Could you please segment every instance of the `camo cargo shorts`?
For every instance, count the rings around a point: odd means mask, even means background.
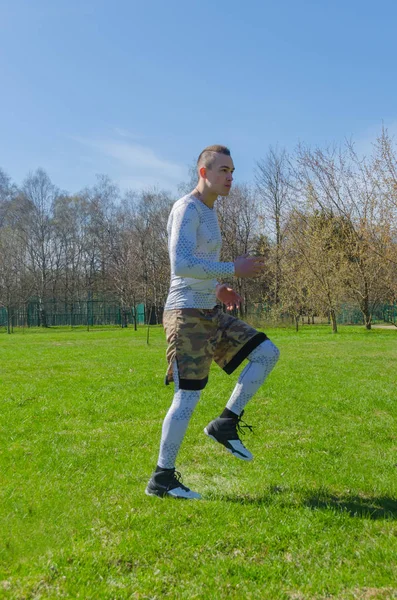
[[[265,334],[229,314],[224,314],[218,306],[213,309],[176,309],[164,311],[163,321],[168,345],[167,350],[167,355],[168,368],[165,381],[167,385],[173,380],[173,364],[176,359],[178,371],[180,389],[191,390],[202,390],[207,384],[210,367],[213,359],[226,373],[231,374],[251,352],[255,348],[267,338]]]

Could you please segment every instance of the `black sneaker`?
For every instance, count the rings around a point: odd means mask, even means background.
[[[181,474],[177,471],[163,470],[165,471],[154,472],[146,488],[145,493],[151,496],[180,498],[183,499],[199,499],[201,498],[200,494],[192,491],[187,487],[182,484]]]
[[[209,437],[223,445],[227,451],[231,453],[236,457],[242,460],[249,461],[253,460],[253,456],[249,450],[244,446],[239,437],[238,433],[244,434],[243,428],[248,428],[251,432],[253,428],[242,421],[241,420],[244,410],[239,417],[237,414],[235,418],[225,418],[219,417],[209,423],[203,432]]]

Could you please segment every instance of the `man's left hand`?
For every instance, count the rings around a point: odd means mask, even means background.
[[[219,284],[216,289],[216,296],[222,303],[226,305],[227,310],[232,310],[236,307],[239,307],[242,301],[242,299],[240,295],[226,284]]]

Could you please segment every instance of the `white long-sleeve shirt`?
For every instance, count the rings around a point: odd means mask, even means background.
[[[222,239],[216,211],[210,208],[193,196],[189,194],[178,200],[173,206],[167,223],[168,245],[171,267],[171,279],[169,293],[164,310],[187,308],[193,308],[212,309],[217,303],[215,289],[218,278],[234,276],[234,263],[219,262]]]

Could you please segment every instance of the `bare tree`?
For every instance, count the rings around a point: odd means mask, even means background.
[[[274,263],[273,298],[273,302],[277,304],[279,300],[279,291],[281,279],[282,248],[283,234],[283,230],[288,202],[290,191],[289,159],[285,150],[271,147],[265,157],[257,161],[255,173],[255,180],[261,202],[262,216],[266,232],[274,242],[272,256]]]
[[[4,226],[6,221],[6,217],[13,199],[17,196],[18,191],[16,186],[12,184],[9,176],[0,168],[0,227]]]
[[[312,205],[325,213],[338,216],[344,223],[344,241],[345,257],[349,267],[344,274],[344,283],[349,295],[361,310],[366,328],[371,329],[372,312],[386,292],[384,267],[374,253],[370,240],[372,232],[378,223],[380,197],[373,179],[368,176],[370,168],[368,160],[357,156],[351,143],[346,143],[343,148],[317,149],[313,151],[300,146],[298,153],[299,178],[303,189]]]
[[[89,210],[89,204],[84,197],[78,195],[74,196],[61,195],[56,199],[54,207],[54,234],[60,254],[60,268],[62,275],[57,291],[59,298],[63,298],[65,309],[70,315],[70,325],[74,325],[74,316],[76,304],[86,300],[86,292],[84,288],[84,258],[87,253],[87,228],[90,215]]]
[[[297,332],[299,329],[299,322],[302,315],[308,313],[310,300],[308,299],[310,283],[310,266],[302,257],[301,249],[294,239],[286,238],[283,250],[281,270],[283,278],[280,282],[279,295],[279,304],[275,306],[276,312],[282,317],[286,314],[292,316],[295,326]]]
[[[137,193],[131,191],[127,192],[120,205],[117,212],[115,232],[112,238],[111,251],[111,264],[110,275],[113,287],[123,307],[128,310],[133,306],[135,316],[137,302],[144,302],[146,313],[146,321],[150,320],[149,315],[154,315],[157,324],[161,321],[163,308],[168,290],[170,272],[167,245],[167,233],[166,229],[169,212],[172,202],[166,193],[155,189]]]
[[[13,312],[18,305],[18,302],[24,300],[23,290],[23,282],[25,271],[25,265],[24,261],[25,255],[25,249],[22,244],[21,239],[13,229],[9,227],[0,228],[0,304],[6,308],[7,314],[7,330],[10,334],[12,329]]]
[[[378,221],[371,231],[372,236],[371,241],[374,251],[379,258],[386,261],[388,273],[387,277],[390,294],[393,299],[397,299],[397,149],[393,139],[389,135],[387,129],[383,128],[381,133],[375,145],[375,156],[373,162],[373,167],[369,175],[375,183],[381,201]]]
[[[47,327],[47,319],[45,305],[51,283],[56,274],[55,264],[57,259],[54,250],[52,213],[54,203],[59,191],[52,183],[45,170],[39,169],[34,173],[29,175],[24,181],[20,198],[13,208],[13,217],[17,230],[25,245],[28,259],[27,266],[34,283],[34,291],[37,297],[39,308],[39,324]]]
[[[343,248],[343,224],[331,214],[323,211],[303,212],[296,209],[290,217],[285,238],[285,262],[291,261],[296,270],[292,269],[288,264],[284,265],[285,273],[282,285],[282,295],[284,303],[290,295],[297,308],[293,313],[296,317],[308,310],[314,310],[321,314],[328,314],[331,321],[333,332],[337,333],[337,315],[343,295],[343,282],[342,278],[346,263]]]

